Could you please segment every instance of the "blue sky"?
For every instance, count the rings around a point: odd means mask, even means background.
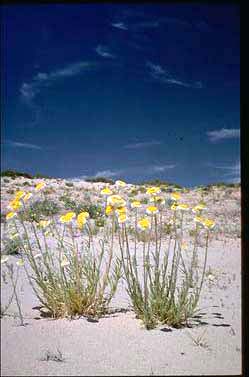
[[[187,186],[206,184],[219,181],[236,182],[240,181],[240,27],[239,6],[234,5],[174,4],[133,4],[81,4],[15,5],[2,7],[3,34],[1,47],[2,61],[2,169],[12,169],[64,178],[104,176],[114,179],[122,179],[132,183],[157,178]]]

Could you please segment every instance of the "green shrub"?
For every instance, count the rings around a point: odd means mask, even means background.
[[[91,182],[95,183],[97,182],[110,183],[112,186],[114,183],[115,182],[111,179],[103,177],[92,177],[94,178],[90,178],[86,179],[87,182]]]
[[[68,187],[74,187],[74,184],[71,182],[67,182],[64,184]]]
[[[32,175],[28,173],[25,173],[12,170],[6,170],[2,172],[1,171],[1,176],[5,176],[14,178],[19,177],[25,177],[29,179],[32,179]]]
[[[90,218],[95,219],[96,219],[102,216],[103,214],[103,210],[101,206],[99,205],[88,203],[90,204],[88,204],[84,202],[75,202],[77,201],[70,199],[67,195],[66,197],[65,195],[60,197],[60,200],[64,202],[65,209],[70,210],[78,214],[81,212],[86,211],[89,213]]]
[[[44,218],[45,217],[57,214],[60,210],[60,207],[53,201],[46,199],[44,200],[37,200],[36,202],[32,203],[30,207],[26,208],[26,210],[24,210],[20,211],[20,217],[21,217],[23,221],[33,221],[38,222]]]
[[[15,255],[20,253],[22,245],[22,241],[23,242],[20,236],[18,235],[17,237],[13,238],[8,238],[3,241],[3,245],[4,245],[3,249],[3,253],[9,255]]]

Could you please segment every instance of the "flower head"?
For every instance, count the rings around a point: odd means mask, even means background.
[[[124,181],[118,180],[115,182],[115,186],[116,185],[119,187],[125,187],[126,185],[126,183]]]
[[[178,210],[187,211],[191,208],[186,204],[181,203],[183,204],[178,204],[176,209]]]
[[[206,229],[213,229],[215,225],[215,222],[213,220],[209,219],[205,219],[203,222],[203,224]]]
[[[15,199],[11,201],[8,206],[10,208],[14,211],[18,210],[22,205],[22,203],[17,199]]]
[[[127,210],[126,207],[120,207],[115,210],[115,211],[117,215],[126,214]]]
[[[181,193],[175,192],[171,194],[171,199],[176,201],[180,199],[181,195],[179,194]]]
[[[150,202],[152,202],[163,205],[164,203],[165,205],[165,199],[163,197],[159,196],[154,196],[150,198]]]
[[[29,200],[32,196],[33,194],[29,192],[28,194],[27,192],[23,198],[24,203],[25,202]]]
[[[45,182],[41,182],[39,183],[35,186],[35,190],[37,191],[41,191],[40,190],[47,185],[46,184]]]
[[[176,209],[177,211],[178,205],[176,202],[171,205],[171,210],[175,211]]]
[[[89,216],[88,212],[81,212],[77,217],[77,224],[80,230],[81,229],[82,229],[84,224],[86,223],[87,219]]]
[[[105,211],[105,212],[107,216],[113,213],[114,209],[111,205],[107,205]]]
[[[145,230],[149,228],[150,228],[151,224],[149,219],[147,218],[143,218],[139,220],[137,226],[138,224],[138,226],[141,230]]]
[[[6,220],[9,220],[17,215],[15,212],[9,212],[6,216]]]
[[[204,218],[200,216],[196,216],[195,218],[194,216],[194,221],[198,223],[203,224],[203,222],[206,220]]]
[[[109,196],[107,195],[112,195],[113,192],[107,187],[101,190],[101,194],[104,195]]]
[[[60,217],[60,222],[63,223],[67,223],[72,221],[72,219],[77,215],[73,212],[68,212],[68,213]]]
[[[152,195],[156,195],[156,194],[160,193],[161,189],[160,191],[160,187],[149,187],[146,192],[146,194]]]
[[[121,213],[120,215],[119,213],[118,219],[118,223],[123,223],[127,221],[127,217],[126,213]]]
[[[126,205],[126,201],[119,195],[112,195],[107,198],[107,204],[112,206],[116,208],[120,207],[124,207]]]
[[[192,209],[193,212],[196,213],[200,212],[204,209],[206,209],[205,205],[204,205],[200,203],[201,204],[199,204]]]
[[[146,208],[146,212],[147,214],[152,215],[158,213],[158,208],[155,206],[150,206]]]
[[[18,190],[20,191],[17,191],[15,195],[15,199],[19,200],[20,199],[25,196],[26,193],[24,191]]]
[[[131,208],[137,208],[141,207],[141,202],[136,200],[132,202],[131,203]]]

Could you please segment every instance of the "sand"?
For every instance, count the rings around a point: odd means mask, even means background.
[[[56,320],[41,317],[40,311],[35,308],[39,303],[33,293],[22,269],[18,289],[25,320],[25,326],[20,326],[19,318],[13,318],[18,309],[14,303],[8,310],[9,314],[1,318],[1,372],[3,376],[11,376],[103,375],[241,375],[241,238],[213,237],[209,249],[207,266],[212,269],[213,280],[206,280],[199,305],[200,311],[198,317],[192,320],[193,327],[177,329],[164,326],[159,326],[152,330],[146,330],[131,308],[124,282],[120,282],[117,294],[112,306],[121,310],[102,318],[97,322],[90,322],[84,317],[75,320],[63,319]],[[51,354],[57,352],[58,348],[61,352],[64,361],[42,360],[48,350]],[[6,302],[10,289],[9,285],[2,284],[2,304]],[[15,264],[19,257],[11,256],[9,260]],[[226,203],[223,208],[229,209]]]

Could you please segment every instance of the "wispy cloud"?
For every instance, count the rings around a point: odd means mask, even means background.
[[[153,140],[152,141],[144,142],[131,143],[124,145],[124,148],[131,149],[139,149],[162,144],[162,142],[161,141]]]
[[[94,174],[81,175],[76,177],[71,178],[71,180],[84,180],[88,178],[94,178],[99,177],[110,178],[120,176],[123,172],[125,170],[114,170],[108,169],[106,170],[102,170],[98,171]]]
[[[234,183],[240,182],[241,176],[241,167],[240,160],[237,160],[236,162],[229,165],[225,164],[215,164],[211,163],[207,164],[209,166],[215,169],[219,169],[224,171],[223,172],[221,176],[224,180]]]
[[[203,86],[202,82],[201,81],[193,82],[188,82],[184,81],[172,76],[167,70],[160,65],[159,64],[155,64],[147,60],[146,65],[150,71],[149,73],[152,78],[157,81],[164,83],[178,85],[186,87],[195,88],[202,88]]]
[[[116,23],[112,23],[111,26],[112,26],[119,29],[124,30],[128,30],[128,27],[122,22],[118,22]]]
[[[108,47],[102,45],[98,45],[95,50],[97,53],[99,55],[105,58],[110,58],[114,59],[116,57],[115,55],[110,53],[108,49]]]
[[[176,167],[176,164],[169,164],[165,165],[158,165],[152,166],[152,170],[155,172],[163,172],[169,169],[172,169]]]
[[[209,131],[208,130],[207,135],[208,137],[210,142],[218,142],[227,139],[239,138],[240,136],[240,129],[229,129],[223,128],[219,130]]]
[[[44,149],[40,146],[33,144],[20,142],[12,141],[6,141],[6,144],[12,147],[16,147],[23,148],[32,149],[41,150]]]

